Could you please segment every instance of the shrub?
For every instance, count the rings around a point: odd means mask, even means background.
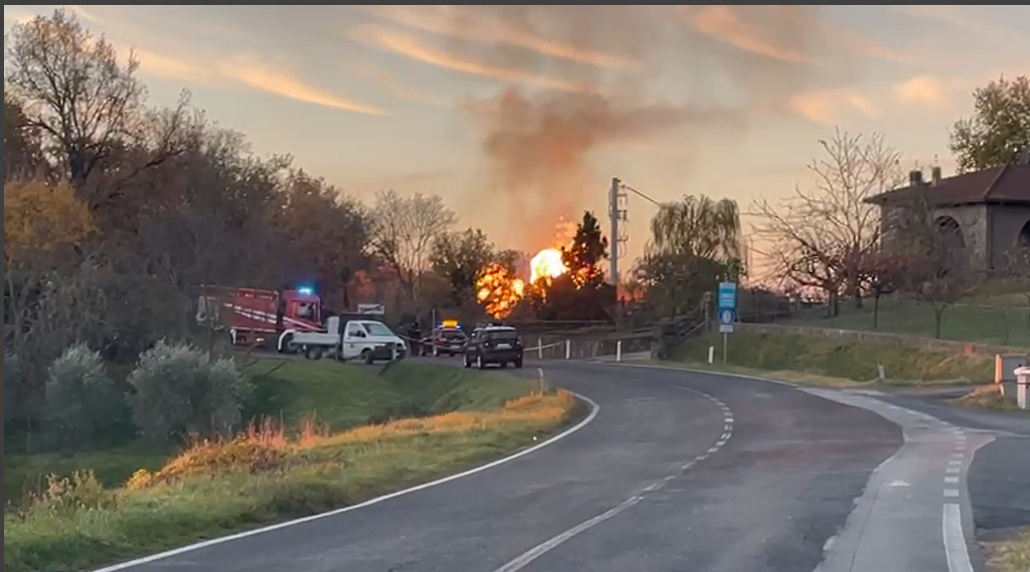
[[[111,492],[106,490],[91,471],[77,471],[68,477],[61,477],[52,474],[47,476],[46,488],[34,499],[33,510],[44,510],[54,513],[63,513],[79,511],[98,510],[112,507],[115,502],[115,495]]]
[[[204,352],[185,344],[170,344],[162,340],[152,349],[143,354],[136,369],[130,374],[128,381],[134,392],[129,398],[133,420],[145,438],[156,441],[181,441],[190,436],[231,435],[233,428],[240,425],[242,404],[252,391],[252,386],[237,369],[232,359],[213,360]]]
[[[63,445],[81,445],[95,438],[100,428],[110,423],[117,414],[123,399],[115,383],[107,374],[105,365],[99,353],[81,343],[70,347],[49,367],[43,411],[47,430]]]
[[[11,352],[5,346],[4,361],[4,417],[5,423],[9,422],[19,416],[20,410],[19,406],[21,389],[21,362],[17,355]]]

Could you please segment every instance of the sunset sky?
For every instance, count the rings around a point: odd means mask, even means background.
[[[806,180],[804,165],[818,152],[817,139],[831,136],[834,126],[865,133],[879,131],[906,155],[906,165],[940,163],[946,174],[954,169],[947,147],[947,128],[972,110],[972,89],[1000,76],[1030,73],[1030,37],[1017,23],[1030,21],[1030,6],[777,7],[673,6],[599,7],[505,7],[69,6],[95,33],[102,33],[125,53],[134,46],[154,103],[170,104],[184,87],[218,124],[247,133],[256,153],[291,152],[297,164],[368,201],[381,189],[441,195],[462,217],[462,225],[483,227],[502,246],[529,249],[545,247],[558,217],[592,209],[604,217],[607,186],[614,175],[660,201],[698,193],[737,199],[745,209],[756,196],[781,197]],[[633,197],[629,205],[631,257],[643,249],[653,205]],[[55,6],[4,6],[4,29]]]

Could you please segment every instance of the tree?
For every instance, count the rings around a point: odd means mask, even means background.
[[[540,319],[573,321],[588,320],[605,320],[610,317],[609,310],[615,301],[614,287],[606,284],[603,271],[600,266],[607,257],[608,240],[602,234],[598,220],[589,210],[583,216],[570,246],[562,248],[562,259],[568,271],[549,282],[545,281],[533,285],[529,300]]]
[[[845,294],[861,307],[865,262],[876,250],[882,229],[878,207],[866,201],[871,197],[896,188],[902,180],[899,153],[884,143],[883,135],[875,134],[867,139],[838,130],[832,140],[819,142],[828,157],[811,162],[809,169],[816,177],[815,189],[809,190],[795,189],[794,196],[775,206],[763,198],[755,203],[755,214],[762,220],[755,232],[768,246],[765,254],[773,262],[780,277],[799,286],[819,288],[826,295],[831,317],[839,314],[839,296]]]
[[[880,254],[899,257],[898,279],[902,287],[933,308],[935,323],[935,338],[942,338],[943,318],[947,309],[970,293],[976,285],[975,272],[969,266],[967,249],[961,237],[961,230],[950,223],[949,219],[939,216],[935,210],[931,187],[912,188],[906,195],[893,199],[884,205],[889,211],[890,230],[883,238],[884,248]]]
[[[873,330],[878,329],[879,325],[880,308],[882,297],[902,289],[906,284],[913,265],[912,257],[904,253],[895,253],[880,251],[866,258],[864,264],[863,275],[867,278],[866,290],[872,294],[874,303],[873,312]]]
[[[321,295],[329,305],[344,309],[350,306],[347,285],[355,272],[367,266],[364,251],[368,236],[368,221],[362,205],[352,198],[345,196],[322,179],[313,177],[300,170],[291,172],[287,178],[282,192],[285,200],[279,228],[283,235],[292,239],[295,260],[298,267],[297,278],[309,278],[318,284]]]
[[[456,215],[447,208],[439,196],[427,196],[419,194],[409,197],[402,197],[393,191],[378,193],[372,213],[371,249],[374,255],[397,273],[398,279],[409,301],[417,305],[422,272],[429,270],[433,244],[436,238],[447,232],[456,220]]]
[[[662,205],[651,221],[652,236],[643,258],[637,265],[636,277],[645,287],[648,302],[661,314],[676,315],[694,310],[701,302],[705,292],[710,291],[718,281],[726,279],[738,280],[743,272],[742,266],[741,227],[739,209],[734,201],[724,199],[716,201],[704,196],[686,196],[678,202]]]
[[[495,260],[494,247],[482,230],[470,228],[464,231],[447,233],[434,240],[430,261],[435,272],[446,279],[449,284],[451,302],[456,308],[475,298],[474,291],[477,279],[485,267]]]
[[[568,270],[568,274],[578,288],[595,288],[604,282],[604,274],[600,266],[608,256],[608,239],[603,236],[598,219],[591,212],[587,211],[578,225],[571,246],[561,248],[563,261]]]
[[[1011,81],[1003,77],[974,92],[974,116],[956,121],[951,134],[951,149],[955,155],[960,172],[977,171],[1014,163],[1020,154],[1030,147],[1030,77],[1023,75]]]
[[[10,93],[4,92],[4,181],[17,178],[28,179],[40,174],[39,170],[43,163],[42,150],[38,131],[29,126],[21,102]]]
[[[94,38],[75,16],[59,8],[49,17],[39,16],[25,23],[13,25],[5,66],[5,79],[22,97],[40,104],[28,118],[28,125],[41,130],[51,137],[66,166],[69,179],[77,186],[84,182],[99,163],[109,156],[124,136],[136,127],[133,123],[141,112],[146,94],[145,89],[135,75],[140,64],[132,53],[125,65],[119,63],[113,46],[102,37]]]

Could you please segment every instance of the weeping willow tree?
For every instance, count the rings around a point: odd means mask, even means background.
[[[704,296],[720,280],[739,280],[744,274],[742,235],[739,209],[737,203],[727,199],[717,200],[704,196],[688,196],[677,202],[662,205],[651,221],[651,237],[644,257],[638,265],[636,279],[646,288],[646,298],[658,312],[667,315],[687,313],[697,308]]]

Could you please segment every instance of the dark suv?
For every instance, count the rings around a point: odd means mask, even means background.
[[[443,327],[435,329],[430,336],[422,341],[422,355],[424,356],[430,353],[435,357],[442,355],[453,356],[462,353],[468,339],[464,332],[460,329],[455,327]]]
[[[516,368],[523,368],[523,346],[515,329],[511,327],[497,326],[488,326],[474,331],[465,348],[464,357],[464,367],[469,368],[474,366],[479,369],[484,369],[487,365],[496,364],[505,369],[510,362]]]

